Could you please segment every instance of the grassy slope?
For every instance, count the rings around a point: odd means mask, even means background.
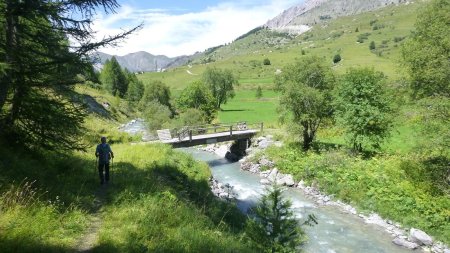
[[[77,87],[78,91],[99,98],[98,102],[110,102],[110,119],[102,119],[94,115],[89,116],[86,121],[87,133],[83,138],[92,146],[102,134],[108,136],[116,155],[112,184],[106,190],[106,198],[98,214],[94,202],[94,194],[99,186],[97,174],[95,170],[94,146],[89,147],[88,152],[78,152],[71,154],[58,154],[43,152],[32,152],[18,148],[12,148],[0,143],[0,207],[0,249],[4,252],[73,252],[83,235],[87,233],[92,220],[96,215],[102,217],[102,224],[98,232],[99,240],[95,245],[94,252],[134,252],[138,251],[169,252],[252,252],[245,243],[241,241],[243,217],[234,206],[217,200],[211,195],[208,185],[210,173],[206,165],[195,161],[186,155],[178,153],[165,146],[156,145],[132,145],[127,142],[133,139],[115,130],[118,124],[114,119],[124,117],[119,110],[121,102],[107,95],[101,95],[95,89]]]
[[[219,113],[219,120],[223,122],[233,121],[244,119],[248,121],[263,121],[273,126],[277,126],[276,101],[276,96],[270,93],[270,103],[263,104],[260,100],[254,99],[254,92],[259,85],[266,90],[272,89],[276,71],[302,57],[301,50],[305,51],[307,55],[318,55],[324,57],[339,75],[349,67],[362,66],[368,66],[384,72],[391,83],[397,82],[403,75],[399,63],[400,46],[403,41],[395,42],[394,37],[402,38],[408,36],[413,28],[416,16],[416,11],[424,4],[420,2],[407,5],[392,6],[376,11],[349,17],[344,17],[318,25],[309,32],[297,37],[293,38],[263,30],[216,50],[206,57],[214,58],[216,62],[205,64],[194,64],[190,66],[184,66],[161,73],[146,73],[139,75],[139,79],[148,82],[152,80],[161,80],[171,87],[173,96],[178,96],[181,90],[194,80],[199,80],[204,70],[209,66],[232,69],[239,79],[241,84],[237,89],[237,97],[222,108],[229,111]],[[382,51],[381,56],[369,50],[369,42],[374,40],[378,48],[385,41],[384,48],[378,50]],[[364,43],[357,43],[357,36],[364,33],[372,33]],[[332,57],[339,52],[343,60],[336,65],[332,65]],[[375,24],[384,25],[384,28],[374,31],[370,24],[370,20],[378,20]],[[268,66],[264,66],[262,62],[264,58],[269,58],[272,63]],[[256,115],[262,115],[260,120],[256,119]],[[195,75],[190,75],[188,71]],[[359,32],[354,31],[358,28]]]

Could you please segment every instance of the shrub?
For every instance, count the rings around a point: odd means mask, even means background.
[[[373,41],[371,41],[369,47],[370,50],[375,50],[376,48],[375,42]]]
[[[341,61],[341,57],[340,54],[336,54],[333,58],[333,63],[335,63],[335,64]]]
[[[271,65],[271,63],[269,59],[267,58],[266,57],[263,61],[263,65]]]

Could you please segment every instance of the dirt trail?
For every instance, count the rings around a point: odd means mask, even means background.
[[[92,252],[96,243],[98,239],[98,233],[100,228],[102,224],[101,215],[100,211],[102,207],[106,197],[107,185],[102,185],[96,190],[95,194],[93,211],[93,215],[89,222],[90,222],[90,225],[83,236],[78,240],[77,245],[75,252]]]

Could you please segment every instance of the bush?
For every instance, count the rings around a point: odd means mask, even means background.
[[[161,129],[168,126],[169,123],[171,119],[171,114],[172,116],[171,110],[166,106],[161,104],[156,101],[148,102],[146,108],[143,114],[144,118],[147,123],[150,130],[156,130]]]
[[[341,57],[340,54],[336,54],[333,58],[333,63],[335,63],[335,64],[341,61]]]
[[[263,96],[262,90],[261,86],[258,86],[257,88],[255,97],[259,99]]]
[[[376,48],[375,42],[373,41],[372,40],[369,46],[370,51],[371,50],[375,50]]]
[[[271,65],[271,63],[269,59],[267,58],[266,57],[263,61],[263,65]]]

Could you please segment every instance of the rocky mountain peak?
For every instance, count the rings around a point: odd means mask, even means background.
[[[336,17],[353,15],[381,8],[393,4],[399,4],[408,3],[408,0],[307,0],[302,3],[292,7],[284,11],[273,19],[268,21],[264,26],[272,30],[299,34],[308,30],[311,26],[329,19],[336,18]]]

